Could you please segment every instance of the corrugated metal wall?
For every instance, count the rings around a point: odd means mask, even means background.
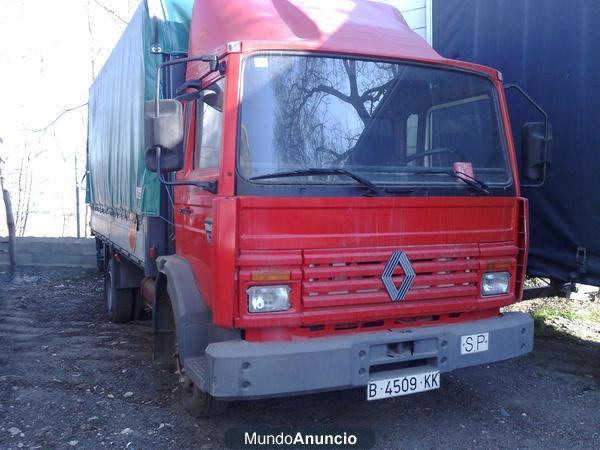
[[[432,40],[431,35],[431,22],[430,18],[431,6],[431,0],[379,0],[379,1],[393,5],[401,11],[405,19],[411,28],[417,32],[431,44]]]

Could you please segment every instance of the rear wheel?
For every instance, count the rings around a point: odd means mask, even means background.
[[[95,242],[96,246],[96,264],[99,272],[104,272],[105,270],[105,256],[106,250],[105,252],[104,244],[100,239],[96,238]]]
[[[115,283],[115,263],[113,259],[111,259],[105,272],[104,286],[104,290],[107,313],[109,320],[114,323],[127,323],[132,319],[134,307],[134,300],[131,289],[117,289]]]

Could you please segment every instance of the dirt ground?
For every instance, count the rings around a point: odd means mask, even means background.
[[[0,448],[222,448],[224,431],[232,427],[273,426],[304,427],[327,426],[365,426],[376,430],[376,448],[443,448],[454,447],[491,448],[504,447],[597,448],[600,444],[600,338],[596,332],[579,339],[561,328],[541,332],[536,339],[534,352],[520,359],[461,371],[442,377],[442,388],[436,391],[388,400],[366,403],[363,389],[290,398],[234,403],[224,417],[198,421],[187,415],[180,404],[174,374],[153,366],[151,359],[152,338],[150,322],[136,322],[126,325],[112,325],[105,321],[101,278],[95,274],[55,273],[25,273],[17,282],[0,281]]]

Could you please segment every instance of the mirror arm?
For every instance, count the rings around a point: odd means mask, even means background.
[[[544,138],[544,160],[542,170],[542,178],[540,182],[535,184],[520,183],[522,187],[539,188],[544,185],[547,177],[547,170],[549,154],[549,117],[546,111],[537,103],[519,86],[515,84],[508,83],[504,85],[504,90],[514,89],[518,91],[531,105],[541,113],[544,118],[545,127]]]
[[[196,91],[189,93],[184,93],[179,95],[174,99],[183,103],[189,101],[193,101],[198,99],[201,98],[201,91]]]
[[[217,194],[218,190],[218,180],[213,182],[202,182],[180,181],[169,181],[165,179],[162,173],[161,168],[161,148],[157,146],[156,149],[156,153],[157,173],[160,183],[166,186],[192,186],[200,188],[204,190],[213,194]]]
[[[218,70],[224,75],[225,67],[224,62],[220,62],[218,57],[215,55],[201,55],[203,56],[190,57],[170,60],[162,63],[157,69],[156,74],[155,99],[156,105],[156,117],[160,117],[160,108],[159,104],[160,96],[160,83],[162,70],[167,67],[180,64],[186,64],[190,62],[200,61],[209,63],[210,72],[214,72]]]
[[[179,96],[185,93],[187,89],[193,89],[197,91],[201,90],[202,85],[202,81],[200,79],[196,80],[189,80],[185,82],[180,86],[177,89],[175,95]]]

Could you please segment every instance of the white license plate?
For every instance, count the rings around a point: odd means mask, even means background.
[[[489,333],[481,333],[470,335],[466,335],[461,337],[461,342],[460,346],[461,354],[471,354],[481,352],[488,351],[489,347]]]
[[[367,387],[367,400],[374,400],[411,394],[440,388],[440,371],[431,371],[433,372],[420,373],[398,377],[370,381]]]

